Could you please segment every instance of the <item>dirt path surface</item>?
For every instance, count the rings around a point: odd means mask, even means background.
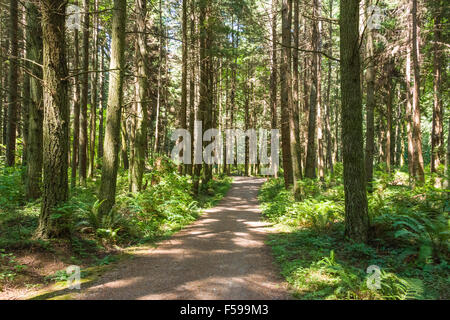
[[[158,247],[139,254],[135,259],[122,262],[118,267],[102,276],[98,282],[83,290],[74,298],[85,299],[289,299],[290,296],[273,261],[269,248],[264,243],[267,233],[267,224],[260,221],[260,211],[257,199],[258,190],[264,180],[251,178],[238,177],[234,179],[233,185],[225,198],[215,207],[206,211],[199,220],[158,245]]]

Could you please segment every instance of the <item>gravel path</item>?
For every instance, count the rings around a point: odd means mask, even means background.
[[[160,243],[158,247],[139,253],[135,259],[125,261],[107,273],[96,283],[78,294],[78,299],[291,299],[274,263],[269,248],[264,243],[267,233],[267,224],[260,221],[260,211],[257,199],[257,193],[264,179],[237,177],[230,190],[217,206],[206,211],[200,219],[168,239]]]

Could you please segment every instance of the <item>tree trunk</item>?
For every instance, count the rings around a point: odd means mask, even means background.
[[[319,54],[317,53],[320,45],[319,24],[317,20],[318,14],[318,0],[314,0],[313,9],[313,16],[316,18],[313,22],[312,41],[314,53],[312,59],[312,84],[310,94],[309,116],[308,121],[308,130],[307,147],[305,169],[305,177],[312,179],[316,178],[316,152],[317,154],[316,143],[317,117],[318,105],[320,102],[318,101],[319,95],[319,86],[321,85],[319,82]]]
[[[187,0],[183,0],[182,7],[182,37],[183,41],[182,46],[182,72],[181,87],[182,91],[181,95],[181,103],[180,118],[179,122],[182,129],[187,129],[187,77],[188,55],[188,39],[187,26],[188,22],[187,13]],[[179,170],[181,175],[184,166],[186,172],[188,167],[187,165],[180,165]]]
[[[433,92],[433,97],[434,101],[433,106],[432,126],[431,149],[431,172],[435,172],[440,164],[444,154],[443,120],[442,83],[442,63],[440,42],[442,42],[442,33],[441,18],[443,9],[440,5],[436,10],[434,17],[434,35],[433,58],[433,71],[434,75]],[[439,2],[441,6],[441,1],[439,1]]]
[[[87,119],[88,97],[89,73],[88,74],[89,62],[89,0],[83,0],[83,8],[84,12],[83,23],[82,60],[83,64],[81,69],[82,73],[81,80],[82,78],[81,87],[80,126],[79,159],[79,179],[82,186],[86,185],[87,169],[87,150],[88,138]]]
[[[292,103],[291,80],[291,42],[292,0],[282,0],[282,42],[283,46],[282,51],[282,59],[280,67],[281,93],[281,128],[282,150],[284,176],[286,189],[294,183],[291,147],[290,119],[291,115]]]
[[[293,168],[294,184],[294,194],[298,194],[298,188],[297,179],[302,179],[301,152],[300,132],[299,121],[300,123],[299,114],[299,60],[297,47],[299,47],[299,2],[294,0],[294,49],[292,55],[293,74],[292,95],[292,99],[290,123],[292,164]]]
[[[351,239],[358,242],[366,242],[368,239],[368,234],[369,224],[364,165],[362,115],[362,102],[360,84],[359,26],[359,0],[340,1],[340,40],[341,74],[342,114],[341,116],[342,128],[342,138],[344,170],[345,212],[345,235]]]
[[[68,199],[68,154],[69,126],[68,71],[66,62],[65,33],[65,17],[66,1],[60,0],[41,0],[41,5],[43,36],[43,79],[45,84],[43,93],[44,105],[43,138],[43,190],[41,210],[38,227],[34,237],[44,239],[60,235],[66,232],[62,227],[68,224],[62,219],[52,219],[51,217],[56,207]]]
[[[99,46],[98,35],[99,22],[98,5],[98,0],[94,0],[94,4],[93,27],[93,35],[92,33],[93,43],[92,65],[94,72],[92,73],[91,84],[91,96],[90,117],[90,121],[89,130],[90,134],[89,149],[89,157],[88,176],[93,179],[95,172],[95,156],[96,134],[96,124],[97,118],[96,111],[97,113],[98,93],[97,87],[98,83],[98,77],[99,73],[97,72],[98,66],[98,50]]]
[[[277,129],[277,67],[277,14],[278,0],[272,0],[272,6],[271,10],[272,20],[271,24],[272,30],[272,52],[270,82],[270,87],[271,89],[270,94],[271,116],[271,129]],[[277,164],[272,164],[274,171],[274,177],[277,178],[278,176],[278,168]]]
[[[30,78],[31,100],[29,106],[28,140],[27,163],[26,197],[30,199],[38,199],[41,195],[42,166],[43,156],[42,148],[43,138],[43,90],[42,85],[38,79],[42,79],[42,69],[37,65],[31,62],[30,69],[34,75]],[[27,40],[30,60],[42,64],[42,53],[43,49],[42,36],[41,16],[36,5],[31,2],[27,4]]]
[[[99,159],[102,159],[103,155],[103,146],[104,138],[103,140],[104,132],[104,107],[105,97],[104,90],[105,76],[102,71],[100,78],[100,101],[99,108],[100,106],[99,115],[99,123],[98,144],[98,148],[97,155]],[[104,68],[104,60],[103,45],[101,45],[100,48],[100,52],[101,60],[100,67],[103,72]]]
[[[372,192],[373,188],[373,167],[375,146],[374,143],[375,136],[374,127],[374,111],[376,103],[375,94],[375,81],[376,73],[374,60],[374,47],[373,30],[367,30],[366,49],[366,59],[368,60],[368,64],[366,74],[366,133],[365,137],[366,142],[365,149],[365,166],[366,180],[369,192]],[[372,0],[366,0],[366,12],[372,3]],[[369,16],[373,14],[371,12],[370,15],[366,15],[366,21],[368,21]]]
[[[79,158],[79,150],[80,122],[80,90],[79,77],[77,74],[74,78],[74,99],[73,103],[74,115],[73,138],[72,156],[71,165],[71,186],[75,188],[76,182],[77,170]],[[76,28],[74,31],[74,69],[78,70],[80,65],[79,60],[79,33]]]
[[[136,0],[136,9],[137,13],[136,22],[137,26],[136,47],[136,67],[138,75],[136,81],[136,89],[135,93],[136,101],[134,105],[134,115],[132,120],[134,123],[134,141],[130,145],[130,188],[132,192],[139,192],[142,188],[142,182],[145,165],[145,152],[147,137],[147,123],[146,119],[147,111],[147,99],[146,95],[148,88],[147,74],[146,70],[148,70],[146,63],[148,59],[147,55],[146,22],[146,17],[147,9],[145,0]]]
[[[424,170],[424,163],[422,149],[421,124],[420,95],[420,75],[419,56],[420,54],[418,29],[417,16],[417,0],[413,0],[412,9],[412,56],[414,75],[413,100],[413,132],[414,154],[414,177],[422,183],[425,181]]]
[[[115,202],[116,185],[118,166],[118,155],[120,143],[120,133],[121,115],[123,99],[123,81],[125,65],[124,57],[125,41],[126,9],[126,0],[114,0],[114,8],[112,20],[111,50],[110,59],[110,76],[109,83],[106,122],[103,162],[99,198],[103,201],[99,211],[103,215],[109,213]]]
[[[18,83],[18,53],[19,55],[18,46],[18,0],[10,0],[9,15],[10,24],[9,27],[10,54],[9,61],[9,66],[8,81],[9,85],[8,98],[8,111],[6,141],[6,166],[15,166],[16,137],[17,123],[17,115],[19,106]]]

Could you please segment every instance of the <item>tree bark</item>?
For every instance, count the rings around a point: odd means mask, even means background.
[[[281,94],[281,129],[282,149],[284,180],[286,189],[294,183],[291,147],[291,143],[290,122],[292,105],[291,78],[291,32],[292,10],[292,0],[282,0],[282,42],[283,46],[282,51],[282,58],[280,68]]]
[[[116,185],[118,166],[118,155],[120,143],[120,137],[121,115],[123,100],[123,81],[125,65],[124,57],[125,41],[126,7],[126,0],[114,0],[114,7],[112,21],[111,50],[110,59],[110,74],[108,96],[104,150],[103,162],[99,198],[103,201],[100,207],[100,214],[104,215],[110,212],[115,202]]]
[[[30,69],[34,75],[30,78],[31,100],[29,106],[28,138],[27,163],[26,197],[30,199],[38,199],[41,195],[42,166],[43,158],[42,148],[43,140],[43,90],[42,85],[38,79],[42,79],[42,71],[41,67],[31,62]],[[27,3],[27,40],[30,60],[37,62],[38,64],[42,64],[43,45],[42,40],[42,34],[41,17],[37,7],[33,2]]]
[[[68,71],[66,62],[65,33],[65,15],[66,1],[60,0],[41,0],[41,5],[43,36],[43,79],[45,84],[43,93],[44,105],[43,138],[43,190],[41,210],[38,227],[34,237],[44,239],[64,234],[63,226],[67,224],[59,219],[52,219],[51,215],[55,212],[54,209],[68,198],[68,171],[69,108],[68,91],[69,83],[67,79]]]
[[[342,126],[342,138],[344,170],[345,212],[345,235],[351,239],[358,242],[366,242],[368,238],[369,221],[364,166],[362,115],[362,102],[360,84],[359,26],[359,0],[340,1],[340,45],[342,112],[341,118]]]
[[[92,67],[95,72],[92,73],[91,84],[91,97],[89,129],[90,134],[89,145],[89,155],[88,176],[93,179],[95,172],[95,156],[96,134],[97,109],[98,97],[98,77],[99,73],[97,72],[98,66],[98,50],[99,46],[98,33],[99,23],[98,4],[98,0],[94,0],[93,26],[92,39],[93,44],[92,63]]]
[[[375,136],[374,125],[374,111],[376,103],[375,92],[375,83],[376,73],[374,59],[374,47],[373,30],[367,30],[366,49],[366,57],[368,64],[366,74],[366,133],[365,137],[366,142],[365,149],[365,169],[367,186],[370,193],[373,189],[373,167],[375,146],[374,143]],[[372,0],[366,0],[366,12],[372,3]],[[366,22],[372,13],[366,15]]]
[[[272,0],[271,16],[272,38],[272,49],[271,53],[272,57],[271,62],[270,87],[271,89],[270,94],[271,116],[271,128],[276,130],[278,125],[277,116],[277,14],[278,0]],[[275,178],[278,178],[278,168],[277,164],[272,164],[274,170]]]
[[[442,12],[441,1],[438,1],[440,6],[435,8],[436,11],[434,17],[434,35],[433,58],[433,72],[434,76],[433,89],[433,110],[432,123],[431,152],[431,172],[435,172],[440,164],[442,159],[444,159],[444,145],[443,124],[442,79],[442,59],[440,43],[442,42],[442,25],[441,27]]]
[[[16,139],[17,121],[17,115],[19,106],[18,85],[18,65],[19,67],[18,58],[18,0],[10,0],[9,15],[9,19],[10,23],[9,28],[10,53],[9,62],[8,85],[9,83],[8,99],[8,114],[7,121],[6,144],[6,166],[15,166]]]
[[[424,163],[422,149],[421,121],[420,98],[420,73],[419,58],[420,52],[417,16],[417,0],[413,0],[412,5],[412,56],[414,75],[413,100],[413,129],[414,157],[414,176],[418,181],[422,183],[425,181],[424,170]]]
[[[136,7],[137,13],[136,22],[137,26],[136,49],[136,67],[137,71],[136,88],[135,94],[136,100],[134,107],[135,108],[132,121],[134,122],[134,140],[130,145],[130,188],[132,192],[139,192],[142,188],[142,182],[145,165],[145,152],[147,137],[147,95],[148,86],[147,75],[147,68],[146,64],[148,59],[147,55],[146,20],[147,9],[145,0],[136,0]]]
[[[80,121],[79,154],[79,180],[81,185],[86,185],[87,169],[87,153],[88,137],[87,120],[88,96],[89,74],[88,72],[89,64],[89,0],[83,0],[83,7],[84,13],[83,22],[82,61],[81,92]]]

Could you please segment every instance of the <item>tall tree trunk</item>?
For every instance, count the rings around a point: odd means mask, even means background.
[[[196,64],[195,45],[196,41],[195,37],[196,33],[195,24],[195,2],[191,0],[190,5],[190,60],[189,58],[190,66],[189,93],[189,130],[191,138],[191,164],[187,166],[187,171],[192,177],[193,173],[193,166],[194,134],[194,122],[196,118],[195,94]]]
[[[281,128],[282,150],[284,176],[286,189],[293,184],[294,180],[292,162],[291,144],[290,123],[292,99],[291,86],[291,35],[292,7],[292,0],[282,0],[282,42],[283,46],[282,51],[282,58],[280,68],[281,92]]]
[[[334,171],[333,165],[332,148],[332,140],[330,119],[331,117],[331,101],[330,96],[331,92],[332,72],[332,61],[328,57],[328,65],[327,86],[324,106],[325,110],[325,123],[326,145],[327,143],[326,152],[327,166],[332,174]],[[329,23],[328,34],[329,48],[328,53],[331,57],[333,54],[332,50],[333,48],[333,40],[332,36],[333,32],[333,28],[332,23]],[[329,6],[330,18],[333,19],[333,1],[330,1]]]
[[[93,35],[92,33],[93,43],[92,65],[94,72],[92,73],[91,84],[91,93],[90,120],[89,130],[90,134],[89,145],[89,157],[88,176],[93,179],[95,172],[95,156],[96,134],[97,109],[98,97],[98,77],[99,73],[97,72],[98,66],[98,50],[99,46],[98,33],[99,23],[98,4],[98,0],[94,0],[93,29]]]
[[[42,71],[41,67],[31,62],[30,69],[34,75],[30,79],[31,99],[29,107],[28,139],[27,164],[26,197],[30,199],[36,199],[41,196],[42,165],[43,157],[42,149],[43,129],[43,90],[42,85],[38,79],[42,79]],[[42,40],[42,34],[41,17],[38,8],[33,2],[27,3],[27,38],[29,54],[29,59],[38,63],[42,64],[43,45]]]
[[[277,129],[278,124],[277,117],[277,16],[278,0],[272,0],[271,16],[272,38],[272,49],[271,53],[272,57],[271,62],[270,89],[271,88],[270,94],[271,116],[271,129]],[[277,164],[273,163],[274,175],[276,179],[278,176],[278,168]]]
[[[422,149],[421,124],[420,95],[420,73],[419,58],[420,54],[419,37],[419,30],[417,18],[417,0],[413,0],[412,5],[412,56],[414,75],[413,100],[413,132],[414,154],[414,177],[422,183],[425,181],[424,170],[424,163]]]
[[[66,223],[58,224],[61,220],[50,218],[56,207],[68,199],[68,176],[69,116],[69,106],[68,91],[69,83],[67,79],[68,71],[66,62],[65,33],[65,17],[66,1],[60,0],[41,0],[41,5],[43,36],[43,79],[45,84],[43,93],[44,105],[43,138],[43,191],[41,209],[38,226],[35,237],[43,239],[60,235],[65,232],[62,228]]]
[[[148,89],[147,72],[148,69],[146,63],[148,59],[147,55],[146,22],[146,17],[147,11],[146,4],[146,0],[136,0],[136,7],[137,13],[136,22],[137,26],[136,49],[136,65],[137,70],[136,89],[135,93],[136,99],[134,114],[132,121],[134,122],[134,140],[130,149],[130,188],[132,192],[139,192],[142,188],[142,180],[145,167],[145,152],[147,137],[147,122],[146,118],[147,112],[147,99],[146,94]]]
[[[388,173],[391,173],[391,146],[394,140],[392,137],[392,114],[393,92],[392,76],[393,68],[392,61],[388,61],[386,65],[386,87],[387,91],[386,100],[386,133],[385,154],[386,168]]]
[[[99,123],[98,144],[98,148],[97,155],[99,159],[102,159],[103,155],[104,129],[104,109],[105,95],[104,88],[105,80],[105,76],[102,71],[100,75],[100,85],[99,83],[100,89],[100,101],[99,108],[100,106],[99,115]],[[101,59],[100,68],[103,72],[104,68],[104,55],[103,51],[104,49],[102,44],[100,47],[100,55]]]
[[[297,179],[302,179],[301,152],[300,130],[299,107],[299,56],[297,48],[299,47],[299,1],[294,1],[294,16],[293,20],[294,26],[294,48],[292,52],[293,77],[292,92],[292,107],[290,120],[291,142],[291,148],[294,180],[294,193],[297,194],[298,190]]]
[[[124,57],[125,41],[126,9],[126,0],[114,0],[114,8],[112,20],[111,50],[110,59],[110,74],[108,94],[107,113],[102,172],[99,197],[103,201],[99,211],[103,215],[108,213],[112,208],[115,202],[116,185],[118,166],[118,155],[120,143],[120,132],[121,116],[123,97],[123,81],[125,65]]]
[[[74,81],[74,96],[73,107],[74,111],[73,140],[72,152],[71,167],[71,185],[73,188],[76,184],[77,170],[79,158],[79,150],[80,122],[80,91],[79,76],[75,74]],[[79,34],[78,29],[74,29],[74,68],[78,75],[79,64]]]
[[[367,30],[366,49],[366,57],[368,64],[366,74],[366,126],[366,133],[365,138],[366,142],[365,149],[365,166],[366,180],[369,192],[372,192],[373,188],[373,167],[375,146],[374,143],[375,136],[374,125],[374,111],[376,103],[375,92],[375,82],[376,74],[374,58],[374,47],[373,30]],[[366,13],[372,2],[372,0],[366,0]],[[366,22],[369,18],[373,13],[369,12],[366,16]]]
[[[434,75],[433,92],[433,101],[434,99],[433,107],[432,126],[431,149],[431,172],[436,172],[437,167],[439,166],[444,155],[443,121],[442,92],[442,67],[441,48],[440,44],[442,43],[442,27],[441,23],[442,15],[442,2],[438,1],[440,6],[436,6],[436,11],[434,17],[434,35],[433,58],[433,71]]]
[[[8,97],[8,111],[6,141],[6,166],[15,166],[16,139],[17,121],[17,115],[19,106],[18,83],[18,56],[19,52],[18,47],[18,0],[10,0],[9,15],[10,15],[9,19],[10,23],[9,28],[10,53],[9,64],[8,82],[9,86]]]
[[[320,102],[318,101],[319,95],[319,86],[321,85],[319,81],[319,55],[317,52],[320,46],[319,23],[317,19],[318,15],[318,0],[313,0],[313,15],[314,17],[312,35],[313,52],[312,63],[312,83],[310,97],[308,129],[307,147],[305,169],[305,177],[312,179],[316,177],[316,154],[317,152],[316,145],[317,117],[318,105]]]
[[[188,37],[187,26],[188,22],[187,11],[187,0],[183,0],[182,7],[182,37],[183,41],[182,46],[182,72],[181,87],[182,91],[181,102],[180,118],[179,122],[182,129],[187,129],[187,77],[188,55]],[[179,170],[181,174],[184,166],[186,172],[187,165],[183,166],[181,164]]]
[[[414,154],[413,131],[413,114],[412,103],[411,80],[411,50],[408,45],[405,66],[406,70],[405,74],[406,88],[406,109],[405,111],[407,127],[408,152],[408,167],[410,182],[412,182],[414,175]],[[411,32],[409,29],[408,34],[409,41],[411,39]]]
[[[364,165],[362,115],[362,102],[360,84],[359,26],[359,0],[340,1],[340,40],[341,74],[342,114],[341,116],[342,128],[342,136],[344,171],[345,213],[345,235],[351,239],[358,242],[366,242],[368,239],[368,234],[369,224]]]
[[[79,178],[81,186],[86,184],[87,170],[87,152],[88,138],[87,119],[88,97],[89,73],[88,74],[89,62],[89,0],[83,0],[83,8],[84,12],[83,23],[82,58],[82,70],[81,80],[82,78],[81,87],[80,125],[79,150]]]

